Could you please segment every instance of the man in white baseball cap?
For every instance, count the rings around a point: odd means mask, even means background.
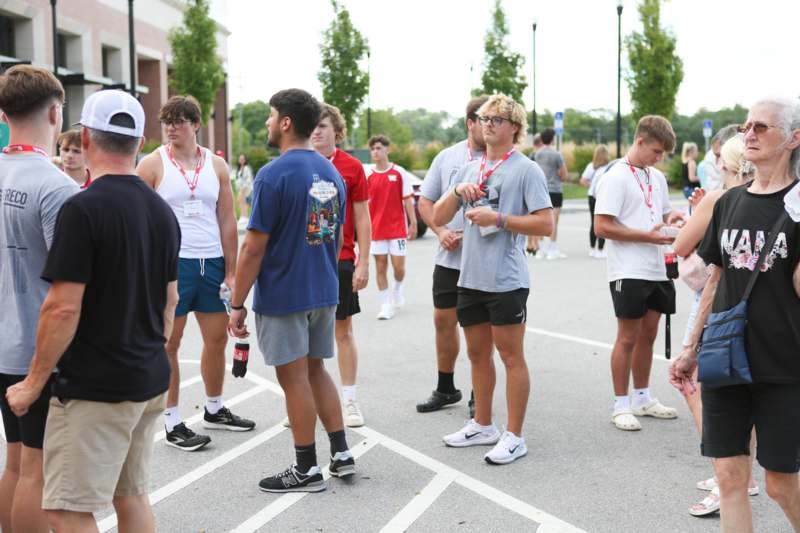
[[[179,225],[169,206],[135,174],[135,158],[141,146],[144,123],[143,107],[131,96],[121,91],[101,91],[87,98],[80,120],[82,150],[94,178],[92,187],[66,201],[60,211],[52,244],[41,277],[52,284],[41,309],[33,360],[27,378],[8,389],[8,404],[21,417],[40,393],[58,364],[44,437],[44,486],[42,502],[51,528],[57,531],[90,531],[96,527],[93,514],[114,503],[120,531],[154,532],[154,521],[147,494],[154,433],[164,407],[170,372],[165,350],[178,298],[176,278],[180,237]]]

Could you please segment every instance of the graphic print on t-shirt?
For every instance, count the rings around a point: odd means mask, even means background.
[[[766,243],[765,231],[760,230],[756,231],[755,245],[753,246],[749,229],[723,229],[720,240],[721,249],[729,256],[729,268],[753,270]],[[769,271],[773,266],[778,256],[784,259],[788,258],[787,238],[785,232],[780,232],[769,255],[765,260],[761,268],[761,272]]]
[[[339,221],[339,201],[337,188],[334,183],[320,179],[319,175],[314,174],[312,184],[308,194],[306,242],[311,245],[318,245],[332,242],[338,229]]]

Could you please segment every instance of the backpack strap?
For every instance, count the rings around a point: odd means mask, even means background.
[[[766,243],[759,253],[759,257],[749,280],[741,301],[748,300],[763,265],[766,259],[771,253],[778,236],[779,230],[788,217],[788,213],[784,208],[773,227],[770,233]]]

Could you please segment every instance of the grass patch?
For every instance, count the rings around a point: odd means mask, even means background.
[[[563,185],[563,191],[564,199],[583,199],[587,198],[588,189],[576,183],[566,182]]]

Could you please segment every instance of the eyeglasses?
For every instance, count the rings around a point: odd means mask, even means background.
[[[191,122],[190,120],[184,119],[178,119],[176,120],[163,120],[162,119],[161,124],[166,127],[173,127],[177,128],[183,126],[183,125]]]
[[[761,122],[755,121],[757,122],[749,122],[738,127],[738,133],[746,134],[752,129],[756,135],[760,135],[765,133],[768,129],[778,127]]]
[[[511,122],[511,120],[507,118],[499,116],[478,116],[478,119],[482,124],[491,123],[492,126],[497,127],[501,126],[505,121]]]

